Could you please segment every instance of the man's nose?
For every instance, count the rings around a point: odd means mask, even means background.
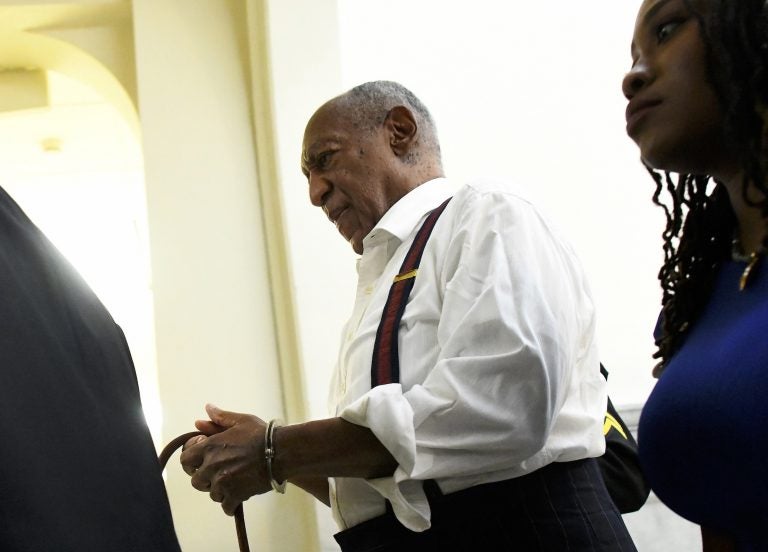
[[[330,183],[325,179],[320,176],[314,171],[310,171],[308,176],[309,192],[310,201],[314,206],[321,207],[325,204],[327,196],[331,189]]]

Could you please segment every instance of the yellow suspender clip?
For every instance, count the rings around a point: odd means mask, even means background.
[[[410,271],[396,276],[395,275],[393,282],[395,283],[404,280],[412,278],[415,278],[418,272],[418,269],[414,269]]]

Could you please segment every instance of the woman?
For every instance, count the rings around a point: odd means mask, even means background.
[[[662,310],[656,332],[658,364],[653,373],[660,378],[642,413],[639,430],[640,460],[654,491],[672,510],[702,526],[705,550],[768,551],[768,434],[763,423],[768,421],[768,266],[766,255],[768,216],[766,109],[768,102],[768,15],[764,0],[644,0],[639,10],[631,49],[633,64],[622,85],[627,100],[627,133],[639,146],[642,159],[657,183],[653,201],[664,208],[668,221],[663,235],[665,260],[659,274],[663,293]]]

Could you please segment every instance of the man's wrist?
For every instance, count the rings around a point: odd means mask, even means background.
[[[265,433],[265,451],[264,451],[266,466],[266,470],[273,490],[281,494],[285,492],[286,483],[285,479],[278,479],[278,474],[275,473],[276,464],[275,459],[277,453],[277,449],[275,441],[275,436],[277,428],[282,426],[282,421],[278,419],[271,419],[267,425]]]

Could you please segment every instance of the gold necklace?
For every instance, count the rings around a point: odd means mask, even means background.
[[[753,250],[750,254],[744,254],[738,238],[734,238],[732,244],[732,249],[731,256],[733,261],[746,262],[747,264],[739,280],[739,291],[743,291],[748,284],[751,277],[757,272],[756,269],[766,249],[762,245],[757,249]]]

